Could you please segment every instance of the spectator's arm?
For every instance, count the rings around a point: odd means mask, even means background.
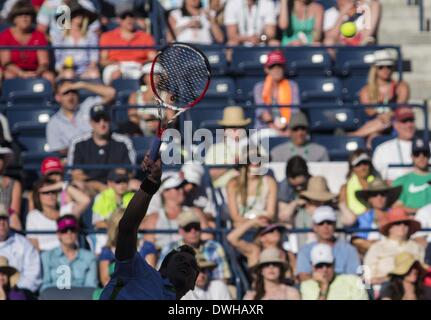
[[[97,286],[98,281],[97,276],[97,265],[96,258],[93,256],[91,259],[90,263],[89,268],[85,276],[85,280],[84,285],[86,287],[91,287],[96,288]]]
[[[18,287],[23,288],[29,289],[31,291],[35,292],[39,287],[42,281],[41,276],[41,268],[40,257],[38,252],[35,247],[26,241],[23,258],[24,260],[23,266],[23,270],[20,275],[18,283]]]
[[[341,214],[341,221],[344,226],[349,226],[349,227],[355,224],[357,220],[357,216],[348,208],[347,203],[347,190],[346,185],[343,185],[340,191],[339,200],[339,207]]]
[[[278,25],[280,29],[285,30],[289,27],[289,19],[288,4],[288,0],[281,0],[280,5],[280,14],[278,20]]]
[[[409,87],[407,83],[403,81],[401,81],[398,86],[397,89],[397,103],[399,104],[408,103],[408,101],[410,97],[410,91]]]
[[[100,281],[103,286],[106,286],[110,279],[109,271],[109,267],[110,263],[109,260],[103,260],[99,262],[99,269]]]
[[[267,176],[268,180],[269,188],[269,192],[267,198],[266,213],[267,211],[268,217],[272,220],[276,219],[275,218],[277,207],[277,184],[275,180],[275,179],[270,176]]]
[[[296,211],[297,207],[302,205],[304,203],[304,199],[299,198],[292,201],[287,204],[279,205],[279,206],[281,210],[279,210],[279,220],[282,222],[290,223]]]
[[[47,51],[45,50],[38,50],[37,53],[38,63],[38,67],[36,71],[37,76],[41,76],[44,72],[48,70],[49,66],[49,55]]]
[[[209,18],[211,30],[211,32],[213,36],[216,43],[224,43],[224,34],[220,26],[217,21],[217,17],[216,16],[212,17],[210,16]]]
[[[157,261],[157,255],[154,253],[150,253],[145,256],[145,260],[148,264],[154,268],[156,267]]]
[[[72,214],[76,215],[79,218],[81,215],[87,208],[90,205],[91,201],[90,197],[80,190],[72,185],[68,184],[66,188],[67,193],[74,202],[73,210]]]
[[[2,50],[0,53],[0,59],[2,68],[17,77],[19,77],[23,75],[23,70],[13,63],[11,61],[11,51],[7,50]]]
[[[22,190],[22,186],[20,181],[16,180],[15,179],[12,191],[12,197],[10,207],[13,211],[16,216],[19,217],[21,216],[21,208]]]
[[[116,249],[116,258],[121,261],[132,259],[136,255],[137,232],[142,220],[145,216],[153,194],[148,193],[141,189],[135,193],[124,213],[122,218],[119,223],[117,244]],[[160,158],[154,163],[150,160],[148,155],[146,155],[144,161],[144,165],[148,170],[149,174],[147,178],[146,182],[155,186],[160,186],[161,166],[161,162]]]
[[[237,184],[236,179],[231,179],[228,183],[226,187],[227,199],[227,204],[229,211],[231,220],[233,221],[235,225],[242,223],[240,222],[244,222],[248,219],[246,219],[240,215],[239,209],[237,203],[237,194],[236,190]]]
[[[322,6],[320,4],[314,3],[313,5],[315,12],[315,21],[313,29],[313,42],[315,43],[319,43],[322,41],[323,27],[324,10]]]
[[[111,102],[115,97],[116,93],[116,90],[112,87],[101,84],[92,83],[80,81],[71,85],[71,89],[74,89],[79,90],[84,89],[94,93],[99,96],[102,97],[102,104],[107,104]]]
[[[374,37],[377,35],[381,17],[381,5],[379,1],[377,0],[373,0],[370,2],[369,9],[369,14],[366,13],[368,12],[364,12],[364,14],[367,18],[365,19],[371,19],[370,28],[365,28],[364,33],[363,32],[365,44],[369,42],[367,41],[369,37]],[[367,5],[369,4],[364,4]]]
[[[228,45],[229,45],[233,46],[238,45],[241,43],[238,29],[238,27],[235,23],[235,25],[227,25],[226,28],[228,41]]]
[[[242,236],[249,230],[257,225],[257,219],[252,219],[254,220],[249,220],[235,228],[228,234],[227,239],[232,246],[245,256],[249,255],[256,249],[256,245],[254,243],[243,240],[241,240]]]
[[[109,51],[107,50],[102,50],[100,51],[100,55],[99,64],[103,67],[105,67],[109,65],[114,63],[114,61],[109,60]]]

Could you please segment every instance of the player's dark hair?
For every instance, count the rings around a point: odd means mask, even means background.
[[[194,249],[191,247],[187,245],[183,245],[179,247],[179,248],[171,250],[166,256],[162,262],[160,267],[159,271],[162,275],[162,276],[166,275],[166,270],[170,259],[177,253],[185,252],[190,254],[194,257],[196,257],[196,253]],[[199,273],[199,269],[197,266],[197,270]]]

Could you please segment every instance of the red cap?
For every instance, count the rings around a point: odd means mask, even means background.
[[[282,51],[278,50],[276,51],[274,51],[268,54],[267,61],[265,64],[265,67],[270,67],[274,65],[285,65],[287,61]]]
[[[43,160],[43,161],[41,165],[41,172],[44,176],[50,173],[54,172],[58,172],[62,173],[64,172],[64,168],[62,163],[60,159],[56,157],[48,157]]]
[[[407,119],[415,119],[415,116],[411,108],[409,107],[400,107],[395,110],[394,119],[397,121],[401,121]]]

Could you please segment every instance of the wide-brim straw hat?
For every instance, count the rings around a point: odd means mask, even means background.
[[[400,222],[405,222],[409,225],[409,229],[408,238],[413,234],[421,229],[421,225],[420,222],[414,219],[408,215],[404,208],[394,208],[389,211],[380,229],[381,234],[388,236],[389,230],[393,224]]]
[[[367,207],[371,207],[368,201],[369,198],[374,196],[378,194],[383,194],[387,197],[386,206],[387,208],[391,207],[398,199],[402,191],[402,186],[392,187],[386,184],[383,180],[379,178],[375,178],[369,185],[367,189],[356,191],[355,196],[361,203]]]
[[[325,178],[321,176],[315,176],[310,178],[307,185],[307,189],[301,192],[300,196],[307,199],[317,201],[327,202],[335,199],[336,195],[330,192]]]
[[[20,274],[17,269],[9,265],[8,259],[4,256],[0,256],[0,272],[6,274],[9,279],[9,282],[11,287],[15,287],[16,286],[19,279]]]
[[[412,253],[407,252],[403,252],[398,254],[395,258],[395,267],[392,272],[388,275],[402,276],[406,275],[410,271],[413,266],[417,266],[421,274],[425,274],[427,267],[428,266],[424,265],[411,254]]]
[[[250,268],[250,272],[259,272],[263,264],[271,263],[278,264],[284,268],[287,268],[288,264],[281,256],[281,252],[280,249],[276,248],[267,248],[260,253],[259,262]]]
[[[223,114],[223,119],[217,122],[220,126],[229,127],[244,127],[250,124],[251,123],[251,119],[249,118],[245,118],[245,116],[243,108],[239,106],[229,106],[224,109]]]

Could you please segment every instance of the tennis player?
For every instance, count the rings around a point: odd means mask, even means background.
[[[147,154],[144,160],[143,169],[149,173],[130,202],[119,224],[115,256],[116,257],[115,270],[109,282],[103,290],[100,300],[180,300],[189,290],[193,290],[199,271],[194,250],[190,247],[185,245],[169,253],[163,261],[159,271],[151,267],[140,255],[137,251],[137,235],[139,226],[146,213],[148,206],[153,195],[159,189],[161,174],[161,163],[160,156],[154,163]]]

